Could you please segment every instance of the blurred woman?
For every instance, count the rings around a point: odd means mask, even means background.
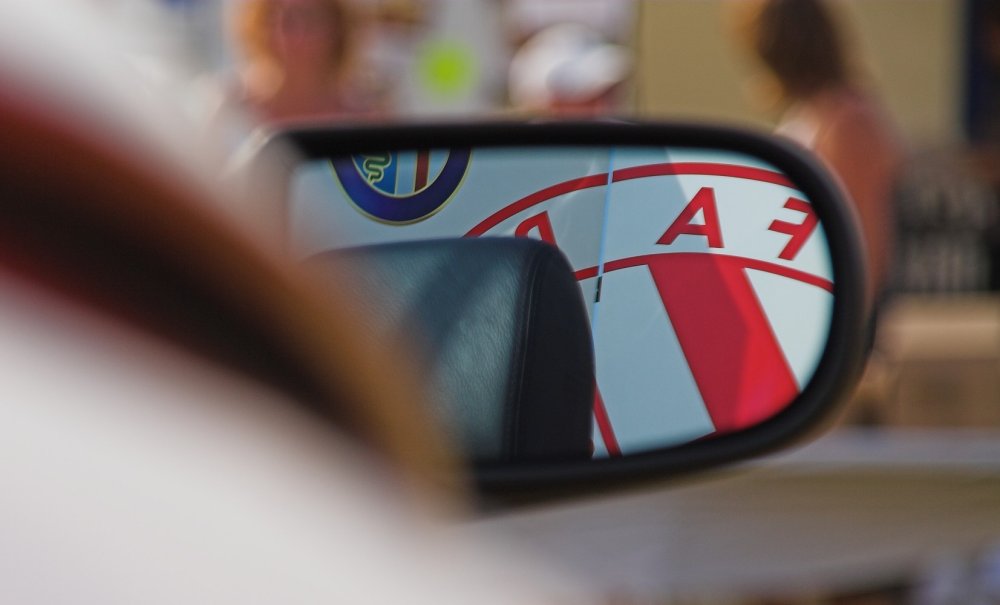
[[[239,6],[235,21],[237,38],[243,48],[248,63],[239,90],[235,91],[236,100],[263,120],[273,122],[343,118],[367,110],[366,103],[350,80],[353,45],[352,35],[357,32],[357,23],[347,6],[341,0],[244,0]]]
[[[755,3],[745,16],[747,40],[753,53],[774,79],[783,113],[776,131],[814,151],[840,179],[858,211],[869,256],[870,284],[873,297],[877,301],[886,285],[892,256],[894,221],[892,204],[893,188],[903,157],[903,149],[891,122],[873,93],[860,84],[857,67],[851,63],[830,7],[822,0],[765,0]]]

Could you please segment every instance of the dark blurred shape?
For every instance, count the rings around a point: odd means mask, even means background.
[[[850,79],[843,43],[835,24],[823,5],[813,0],[771,0],[762,5],[754,23],[755,30],[752,42],[755,52],[778,80],[788,101],[802,100],[821,93],[826,89],[835,86],[846,86]]]
[[[980,214],[987,214],[987,219],[975,225],[967,235],[968,245],[975,246],[981,259],[978,264],[985,266],[986,284],[976,284],[975,290],[1000,290],[1000,203],[996,192],[1000,189],[1000,4],[993,0],[969,0],[966,9],[967,21],[966,72],[965,85],[966,91],[965,124],[968,138],[972,145],[971,162],[974,177],[993,186],[993,196],[981,205]]]
[[[977,164],[984,160],[985,148],[974,153],[975,163],[964,162],[952,152],[932,152],[917,155],[908,163],[900,178],[897,191],[897,224],[898,236],[897,253],[892,288],[895,293],[946,294],[981,292],[998,289],[997,273],[1000,267],[996,261],[996,235],[998,212],[995,192],[988,177]]]
[[[968,137],[974,144],[1000,140],[1000,4],[993,0],[966,0],[966,70],[965,85],[966,91],[965,124]]]

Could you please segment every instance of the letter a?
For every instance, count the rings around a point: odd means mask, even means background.
[[[556,241],[553,228],[547,212],[543,212],[525,220],[515,228],[515,237],[531,237],[531,232],[536,231],[539,239],[553,245],[556,245]]]
[[[724,247],[713,188],[703,186],[656,243],[664,245],[671,245],[679,235],[696,235],[706,237],[710,248],[720,248]],[[703,214],[704,224],[700,225],[690,223],[700,210]]]

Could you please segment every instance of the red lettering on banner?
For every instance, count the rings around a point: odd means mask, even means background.
[[[556,240],[550,219],[546,211],[522,221],[516,228],[514,233],[516,237],[531,237],[531,231],[537,231],[539,239],[553,245],[556,245]]]
[[[723,244],[716,202],[713,188],[703,186],[656,243],[664,245],[671,245],[678,236],[685,234],[702,236],[707,237],[709,248],[723,248]],[[704,224],[691,224],[692,220],[700,210],[703,214]]]
[[[791,236],[791,238],[779,255],[782,260],[793,261],[814,231],[818,223],[818,219],[809,203],[795,198],[789,198],[784,205],[784,208],[797,211],[806,215],[802,222],[797,224],[778,220],[774,220],[769,227],[769,230]]]

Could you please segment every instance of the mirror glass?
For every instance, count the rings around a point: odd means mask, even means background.
[[[612,457],[667,447],[747,428],[774,416],[791,403],[813,376],[827,343],[833,311],[832,263],[826,236],[808,199],[782,171],[755,157],[726,150],[665,147],[532,147],[408,150],[308,160],[294,168],[289,181],[288,238],[295,255],[303,259],[336,248],[395,241],[451,237],[515,236],[542,239],[562,249],[573,268],[591,321],[596,363],[593,439],[595,457]]]

